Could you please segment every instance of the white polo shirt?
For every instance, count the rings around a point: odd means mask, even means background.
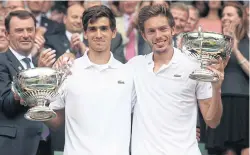
[[[152,59],[153,54],[151,53],[145,56],[138,56],[132,59],[129,63],[133,65],[135,70],[135,85],[137,96],[137,102],[134,108],[134,114],[132,132],[132,155],[201,155],[196,138],[197,103],[197,99],[204,99],[212,97],[212,92],[211,83],[199,82],[192,80],[188,77],[190,73],[200,66],[197,63],[192,61],[179,50],[174,48],[174,54],[172,59],[168,65],[163,65],[157,73],[153,72],[154,63]]]
[[[121,63],[114,59],[112,55],[108,64],[100,65],[93,64],[89,59],[86,51],[84,56],[75,60],[72,69],[72,75],[68,77],[63,89],[64,91],[62,97],[56,101],[51,103],[50,106],[53,109],[60,109],[65,107],[65,142],[64,155],[129,155],[129,150],[131,130],[131,110],[136,98],[133,81],[133,74],[130,66],[121,64]]]

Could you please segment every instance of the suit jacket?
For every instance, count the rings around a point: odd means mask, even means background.
[[[14,96],[11,90],[11,84],[13,77],[17,74],[20,69],[24,69],[22,65],[10,50],[4,53],[0,53],[0,155],[35,155],[38,147],[41,136],[41,132],[42,124],[41,122],[35,122],[24,119],[24,114],[28,108],[20,105],[18,100],[14,100]]]
[[[141,35],[139,31],[137,29],[136,40],[137,55],[142,55],[149,54],[151,52],[151,48],[150,47],[144,40]],[[125,26],[125,21],[123,16],[121,17],[116,17],[116,25],[117,31],[121,34],[123,43],[124,48],[129,41],[129,39],[126,35],[125,27],[124,24]],[[125,55],[125,51],[123,51],[123,55]]]
[[[45,48],[51,48],[55,50],[56,50],[56,58],[58,58],[66,52],[66,50],[70,48],[70,42],[67,37],[65,33],[64,31],[64,33],[60,33],[55,35],[46,36],[45,38],[46,38]],[[116,37],[111,41],[111,52],[113,53],[114,57],[114,58],[123,63],[127,62],[125,60],[125,58],[123,53],[123,49],[122,40],[121,34],[117,33]],[[84,40],[85,45],[88,46],[88,41],[86,40]]]
[[[46,17],[42,16],[41,19],[41,21],[40,26],[45,27],[47,30],[45,34],[45,36],[51,35],[55,34],[62,33],[65,31],[65,26],[63,24],[59,24],[51,20]]]

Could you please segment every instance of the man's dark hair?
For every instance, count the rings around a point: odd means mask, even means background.
[[[55,11],[61,14],[62,12],[65,16],[67,10],[65,6],[63,5],[55,4],[57,5],[52,6],[51,10],[52,11],[50,12]]]
[[[32,13],[28,12],[30,11],[22,10],[18,10],[14,11],[11,11],[7,16],[5,19],[5,27],[7,32],[9,33],[10,27],[10,22],[12,17],[17,17],[21,19],[25,19],[32,18],[34,22],[35,27],[36,25],[36,20]]]
[[[111,10],[107,7],[103,5],[99,6],[95,6],[91,7],[84,11],[83,15],[82,20],[84,31],[86,31],[88,27],[88,24],[91,23],[95,22],[98,18],[105,17],[109,19],[111,31],[112,30],[113,32],[116,28],[116,22],[115,17]]]
[[[172,15],[168,10],[167,8],[161,5],[155,5],[153,6],[146,6],[141,9],[138,16],[138,24],[140,31],[144,33],[144,26],[145,20],[146,22],[149,18],[159,16],[159,15],[162,16],[166,17],[168,19],[168,23],[171,28],[175,26],[175,24],[174,19]]]

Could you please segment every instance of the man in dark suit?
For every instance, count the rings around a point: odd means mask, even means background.
[[[47,32],[46,30],[45,36],[53,34],[57,34],[63,32],[65,29],[63,24],[59,24],[49,19],[42,14],[42,9],[45,1],[41,0],[42,1],[36,0],[38,1],[27,1],[27,5],[29,9],[35,17],[36,19],[36,26],[38,27],[42,27],[46,28]]]
[[[46,42],[45,47],[50,48],[56,50],[56,58],[58,58],[62,55],[69,49],[73,49],[77,51],[79,51],[79,49],[74,49],[75,44],[74,37],[73,38],[71,37],[76,35],[74,34],[78,34],[78,35],[76,39],[77,40],[84,43],[85,48],[85,50],[88,45],[88,44],[87,40],[84,40],[83,33],[82,15],[84,11],[84,9],[81,5],[77,4],[70,6],[67,10],[66,16],[64,18],[64,22],[66,29],[67,30],[63,33],[58,34],[54,35],[46,36]],[[111,46],[111,50],[115,58],[123,63],[125,63],[125,58],[123,52],[122,39],[120,34],[117,34],[115,38],[112,41]]]
[[[24,10],[17,10],[9,13],[5,20],[5,25],[7,33],[7,37],[9,40],[9,49],[4,53],[0,53],[0,155],[36,155],[41,137],[43,126],[42,122],[33,122],[25,119],[23,114],[27,111],[28,107],[25,107],[20,104],[20,98],[11,91],[11,83],[13,80],[13,76],[15,76],[20,70],[35,67],[31,54],[31,49],[33,48],[36,28],[35,27],[35,19],[33,15],[29,12]]]

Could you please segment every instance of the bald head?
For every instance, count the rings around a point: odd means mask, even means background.
[[[101,1],[86,1],[85,0],[84,5],[85,10],[86,10],[91,7],[96,6],[98,6],[102,5]]]
[[[81,5],[77,4],[73,4],[75,5],[70,6],[67,10],[66,16],[65,16],[63,21],[65,25],[67,31],[71,32],[72,33],[81,33],[83,29],[82,18],[82,14],[83,16],[84,9]]]
[[[20,1],[22,0],[18,1],[6,1],[6,6],[4,6],[8,9],[10,10],[8,11],[12,11],[17,8],[23,8],[24,10],[24,1]]]

